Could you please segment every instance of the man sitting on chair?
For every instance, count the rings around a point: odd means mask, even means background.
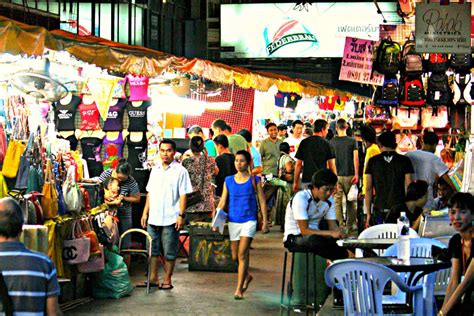
[[[332,260],[347,258],[350,253],[336,244],[336,239],[345,238],[345,234],[340,230],[337,224],[334,200],[332,196],[335,190],[338,179],[336,175],[331,171],[327,169],[323,169],[318,171],[313,175],[311,183],[308,189],[297,192],[287,205],[286,211],[285,224],[284,243],[285,247],[291,251],[303,251],[312,252],[325,258]],[[328,229],[321,229],[320,224],[323,219],[327,220]]]

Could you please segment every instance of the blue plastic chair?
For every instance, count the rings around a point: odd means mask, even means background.
[[[424,288],[424,294],[423,292],[425,307],[425,315],[435,315],[436,309],[436,303],[434,298],[436,286],[441,287],[446,287],[449,282],[450,269],[444,269],[430,274],[421,279],[420,279]],[[410,241],[410,256],[413,257],[432,258],[432,245],[443,249],[447,246],[441,241],[429,238],[412,238]],[[405,301],[405,293],[398,291],[394,296],[385,298],[384,303],[397,303]],[[398,244],[395,244],[386,249],[384,256],[389,257],[397,257]],[[407,274],[403,273],[399,273],[402,279],[407,279]]]
[[[344,260],[338,260],[325,270],[325,279],[328,286],[337,288],[343,291],[344,309],[344,315],[384,315],[382,301],[383,291],[388,281],[392,281],[403,291],[409,293],[413,293],[413,309],[415,315],[423,315],[423,285],[409,286],[401,279],[399,275],[389,268],[375,263],[362,261],[355,259],[348,259]]]

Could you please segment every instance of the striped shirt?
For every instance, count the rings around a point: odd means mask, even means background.
[[[11,298],[15,315],[45,315],[47,297],[59,296],[60,290],[56,274],[56,270],[51,260],[46,255],[26,249],[22,243],[18,242],[0,242],[0,270],[3,275],[9,295]],[[3,313],[2,304],[0,304],[0,315]]]
[[[140,193],[138,184],[135,179],[131,175],[125,181],[120,183],[120,194],[126,197]],[[121,206],[118,209],[118,217],[131,217],[132,211],[132,207],[130,202],[123,201]],[[110,169],[103,171],[101,175],[97,178],[101,184],[108,178],[112,176],[113,169]]]

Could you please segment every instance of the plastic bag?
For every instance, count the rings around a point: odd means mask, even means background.
[[[122,256],[105,248],[105,253],[107,261],[102,272],[92,274],[92,296],[95,298],[113,298],[117,299],[125,296],[131,293],[133,289],[128,272],[127,267],[123,260]],[[114,250],[118,249],[115,246]]]
[[[347,200],[350,201],[357,201],[358,195],[358,188],[356,184],[353,184],[350,189],[347,195]]]

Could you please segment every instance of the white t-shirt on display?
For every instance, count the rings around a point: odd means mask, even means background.
[[[188,172],[182,165],[174,160],[165,170],[160,162],[152,168],[146,189],[149,197],[149,214],[148,223],[157,226],[167,226],[176,223],[180,210],[180,196],[193,192],[192,186]]]
[[[430,152],[419,150],[413,150],[415,151],[410,151],[405,154],[411,161],[415,172],[414,175],[414,180],[425,180],[428,184],[428,200],[425,206],[427,208],[432,208],[434,204],[433,203],[434,196],[433,195],[433,185],[436,179],[436,177],[440,177],[445,174],[449,170],[447,166],[443,163],[439,157]]]
[[[300,235],[301,233],[298,225],[297,220],[308,220],[308,228],[314,230],[319,230],[319,224],[321,219],[332,220],[336,220],[335,204],[332,196],[326,201],[315,201],[312,197],[310,190],[308,189],[297,192],[287,206],[285,218],[285,224],[284,241],[286,241],[288,235]]]

